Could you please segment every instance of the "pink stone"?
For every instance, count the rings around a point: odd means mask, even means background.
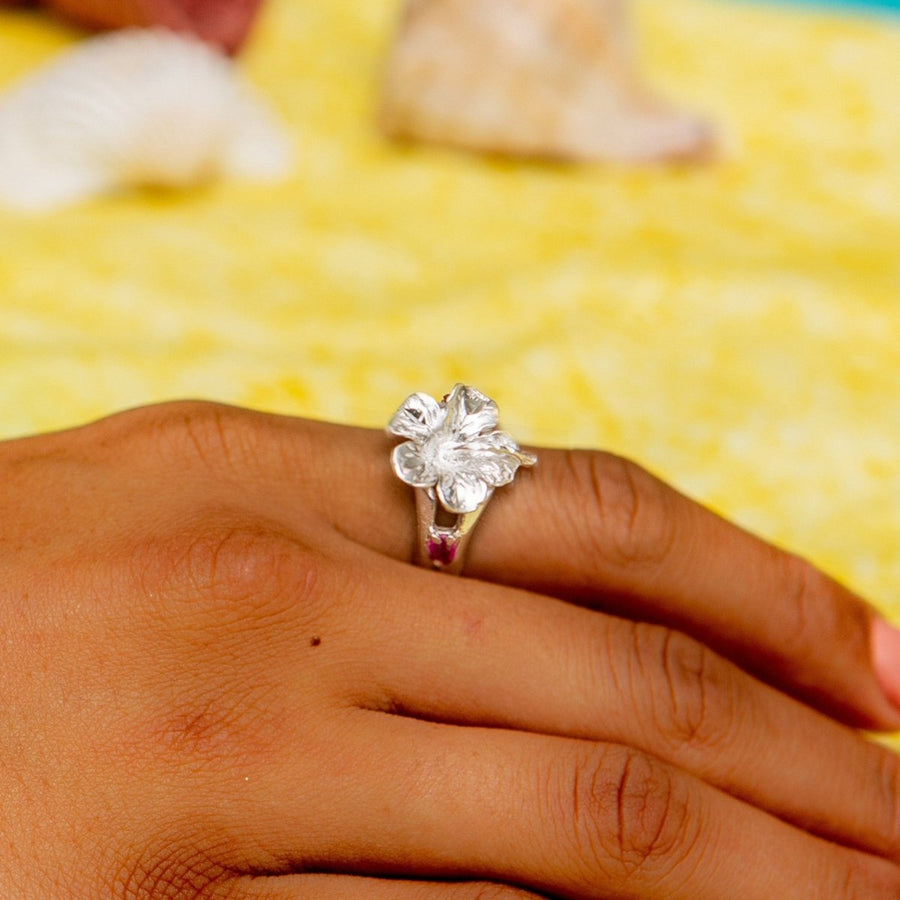
[[[451,566],[457,555],[459,543],[446,535],[442,535],[438,538],[432,537],[428,539],[427,546],[427,550],[429,558],[436,566]]]

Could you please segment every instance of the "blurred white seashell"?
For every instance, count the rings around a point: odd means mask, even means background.
[[[643,85],[638,70],[626,0],[408,0],[399,30],[387,61],[381,115],[382,129],[393,138],[431,142],[493,153],[564,159],[642,161],[705,156],[712,148],[711,130],[702,120],[669,107]]]
[[[0,100],[0,203],[24,210],[48,210],[96,195],[132,186],[184,187],[222,176],[242,176],[272,180],[286,175],[290,162],[289,142],[271,113],[241,80],[230,59],[197,39],[162,29],[129,29],[92,38],[22,81]]]

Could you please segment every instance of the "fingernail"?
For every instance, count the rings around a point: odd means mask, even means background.
[[[900,709],[900,630],[892,626],[884,619],[876,618],[873,625],[872,647],[874,668],[881,687],[884,693],[897,709]]]

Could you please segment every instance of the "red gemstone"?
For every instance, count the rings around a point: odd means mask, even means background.
[[[428,539],[427,546],[427,550],[429,558],[436,566],[451,566],[457,556],[458,546],[458,542],[453,540],[446,535],[442,535],[438,538],[432,537]]]

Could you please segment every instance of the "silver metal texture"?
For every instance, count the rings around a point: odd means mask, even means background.
[[[388,425],[388,433],[407,440],[393,449],[391,459],[393,470],[400,479],[415,489],[418,529],[417,564],[451,574],[459,574],[464,566],[466,546],[474,527],[496,488],[512,483],[519,468],[534,466],[538,457],[521,449],[509,435],[499,429],[499,411],[495,402],[472,387],[458,384],[440,402],[423,392],[410,395],[397,411]]]

